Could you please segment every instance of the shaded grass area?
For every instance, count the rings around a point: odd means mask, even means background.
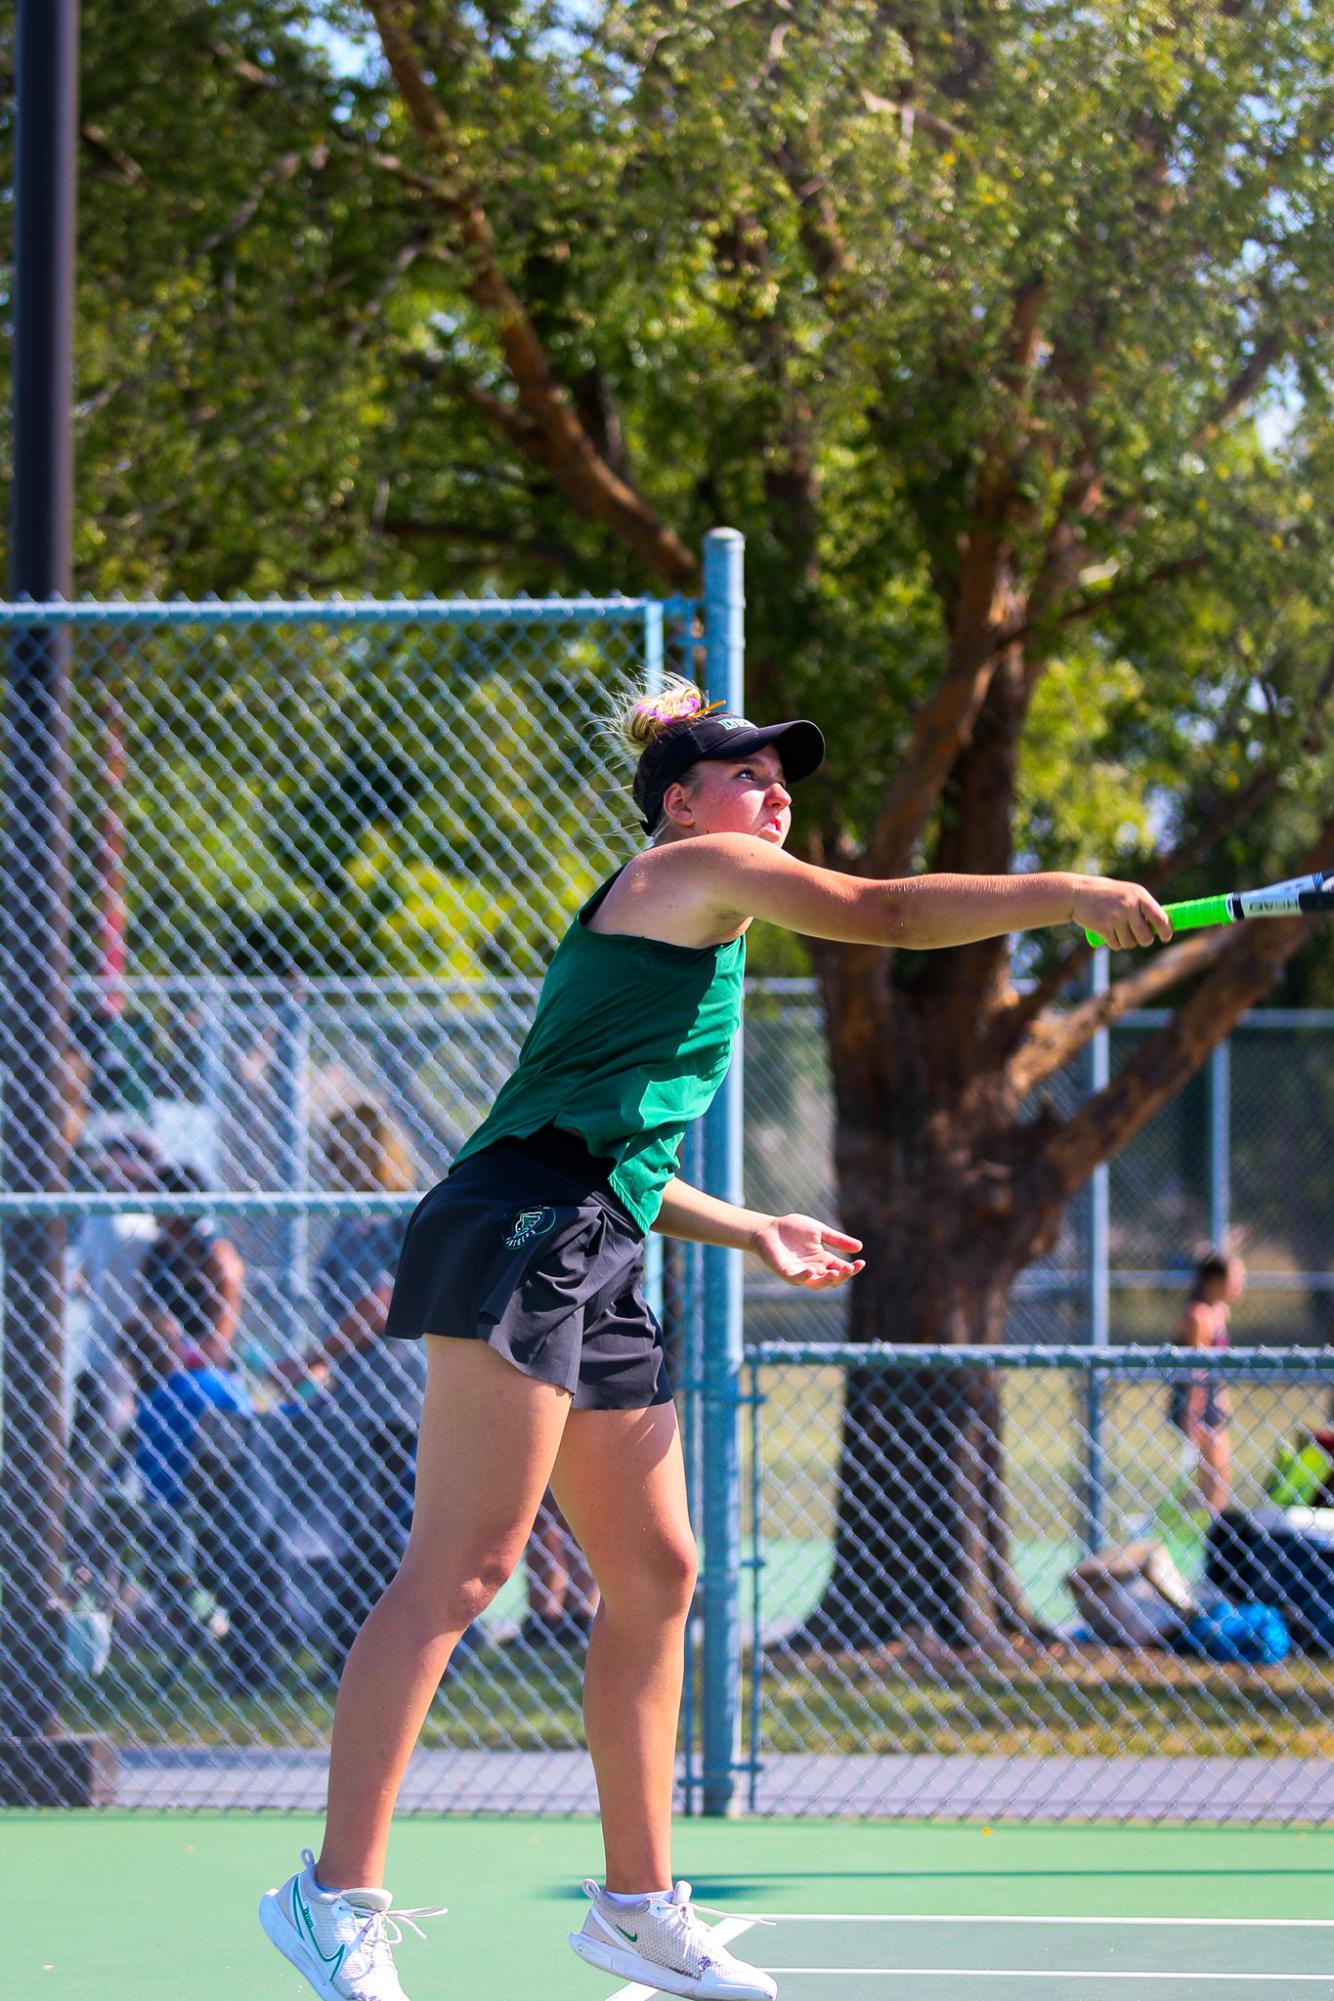
[[[760,1397],[758,1469],[749,1426],[743,1444],[744,1529],[751,1535],[758,1510],[765,1537],[832,1540],[836,1519],[844,1408],[844,1371],[838,1367],[773,1363],[753,1372]],[[1065,1371],[1007,1369],[1001,1373],[1002,1432],[1009,1532],[1020,1543],[1076,1542],[1083,1536],[1091,1422],[1082,1381]],[[1104,1388],[1102,1418],[1107,1534],[1114,1541],[1140,1531],[1192,1463],[1192,1455],[1168,1420],[1169,1386],[1158,1381],[1109,1381]],[[1322,1384],[1230,1382],[1235,1504],[1246,1509],[1260,1502],[1280,1445],[1327,1421],[1329,1389]]]
[[[797,1657],[780,1644],[769,1649],[762,1678],[763,1745],[769,1752],[1120,1755],[1334,1756],[1334,1697],[1326,1663],[1298,1661],[1276,1668],[1224,1667],[1147,1654],[1132,1658],[1107,1649],[1028,1650],[1004,1660],[907,1646],[820,1658]],[[166,1682],[139,1662],[124,1670],[118,1698],[96,1685],[70,1726],[105,1731],[119,1742],[201,1747],[320,1748],[328,1743],[334,1691],[329,1681],[311,1686],[319,1664],[303,1653],[262,1695],[230,1698],[224,1707],[207,1664],[199,1661]],[[582,1744],[581,1662],[567,1657],[522,1660],[491,1646],[446,1676],[420,1739],[425,1747],[513,1751],[573,1748]],[[753,1660],[746,1676],[746,1710],[749,1716]]]
[[[762,1684],[762,1738],[767,1753],[792,1752],[1073,1756],[1100,1755],[1328,1757],[1334,1753],[1334,1703],[1323,1667],[1305,1663],[1279,1669],[1228,1668],[1147,1656],[1138,1664],[1100,1649],[1077,1657],[1036,1659],[1010,1671],[993,1662],[900,1654],[803,1661],[778,1651]]]
[[[71,1729],[105,1732],[116,1742],[195,1747],[322,1748],[329,1742],[336,1685],[318,1657],[303,1650],[260,1693],[221,1692],[214,1669],[204,1657],[165,1678],[151,1659],[133,1658],[118,1665],[118,1683],[79,1684],[79,1701],[67,1704],[61,1720]],[[430,1711],[420,1740],[424,1747],[501,1750],[563,1749],[582,1744],[581,1662],[565,1657],[521,1660],[491,1645],[447,1673]]]
[[[825,1538],[763,1538],[751,1553],[760,1558],[759,1582],[761,1631],[767,1640],[798,1625],[817,1607],[833,1568],[833,1543]],[[1064,1580],[1084,1551],[1076,1540],[1043,1542],[1030,1537],[1013,1541],[1010,1552],[1016,1575],[1037,1621],[1043,1626],[1060,1627],[1075,1618],[1075,1609]],[[745,1619],[748,1632],[754,1623],[753,1591],[748,1591]]]

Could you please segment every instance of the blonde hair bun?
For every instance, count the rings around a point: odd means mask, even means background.
[[[693,721],[707,706],[703,694],[694,683],[675,673],[664,675],[661,686],[651,692],[631,692],[617,703],[611,720],[612,730],[625,751],[637,759],[652,742],[677,724]]]

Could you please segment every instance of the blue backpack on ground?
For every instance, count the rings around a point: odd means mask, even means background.
[[[1282,1614],[1273,1607],[1256,1603],[1237,1606],[1221,1601],[1194,1614],[1177,1638],[1175,1646],[1182,1653],[1222,1663],[1275,1665],[1287,1659],[1292,1647],[1291,1636]]]

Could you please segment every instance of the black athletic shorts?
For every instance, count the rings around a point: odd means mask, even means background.
[[[425,1335],[484,1340],[522,1373],[571,1393],[575,1409],[641,1409],[670,1401],[663,1337],[643,1293],[643,1235],[605,1183],[605,1168],[574,1136],[548,1128],[530,1140],[502,1140],[463,1161],[426,1195],[408,1221],[384,1332],[385,1338],[410,1339]]]

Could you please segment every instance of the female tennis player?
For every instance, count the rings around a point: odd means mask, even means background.
[[[351,1646],[337,1697],[323,1850],[260,1905],[265,1931],[320,1995],[351,2001],[404,2001],[391,1949],[426,1910],[394,1911],[381,1882],[392,1811],[408,1759],[455,1643],[514,1570],[549,1482],[601,1589],[584,1678],[584,1717],[600,1800],[606,1879],[583,1884],[591,1906],[571,1944],[583,1959],[621,1981],[711,2001],[771,2001],[775,1980],[731,1956],[692,1906],[689,1883],[673,1882],[670,1843],[684,1628],[696,1577],[680,1444],[660,1333],[642,1294],[642,1247],[647,1230],[750,1252],[783,1280],[811,1290],[841,1286],[862,1269],[859,1241],[805,1214],[760,1215],[709,1196],[676,1178],[676,1152],[687,1124],[705,1111],[726,1072],[741,1011],[745,932],[757,917],[809,936],[880,946],[944,947],[1073,920],[1121,947],[1170,936],[1170,924],[1150,894],[1132,884],[1066,874],[874,880],[808,865],[785,855],[793,786],[822,763],[823,737],[808,720],[762,727],[705,705],[690,683],[675,681],[621,711],[647,845],[585,903],[554,954],[517,1067],[444,1181],[423,1198],[407,1227],[384,1335],[425,1342],[427,1365],[411,1534],[401,1566]]]

